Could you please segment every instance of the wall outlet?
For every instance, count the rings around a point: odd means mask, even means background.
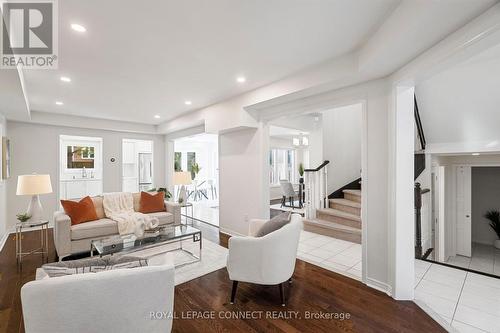
[[[244,217],[244,221],[247,222],[248,222],[248,215],[245,214]]]

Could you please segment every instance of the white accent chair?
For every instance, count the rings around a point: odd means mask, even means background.
[[[280,180],[280,185],[282,193],[281,207],[299,208],[303,208],[300,206],[301,204],[299,199],[299,206],[297,207],[294,206],[295,199],[298,195],[294,189],[293,186],[290,181],[286,180]],[[289,201],[289,205],[286,204],[287,198]]]
[[[300,234],[303,226],[302,217],[298,214],[292,214],[290,222],[281,228],[262,237],[254,237],[262,225],[268,221],[259,219],[254,219],[250,220],[249,229],[249,236],[234,236],[229,239],[229,250],[227,262],[227,268],[230,278],[233,282],[231,297],[231,303],[234,303],[238,282],[245,282],[266,285],[279,285],[282,306],[285,306],[284,282],[288,281],[291,282],[291,278],[295,269],[296,257]]]
[[[77,274],[50,278],[46,276],[41,276],[37,270],[38,280],[26,283],[21,290],[21,296],[25,329],[26,333],[86,332],[170,332],[172,327],[174,292],[174,268],[171,262],[162,265],[125,269],[119,269],[95,273]],[[168,318],[158,318],[157,313],[171,316]]]

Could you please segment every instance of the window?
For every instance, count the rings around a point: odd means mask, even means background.
[[[187,171],[192,172],[192,167],[196,162],[196,153],[194,152],[187,152]]]
[[[94,147],[90,146],[67,146],[67,169],[80,169],[84,167],[88,169],[94,169],[94,158],[95,154]]]
[[[296,164],[295,159],[296,155],[296,151],[292,149],[271,149],[269,157],[270,169],[270,175],[269,179],[271,185],[279,185],[280,180],[286,180],[294,183],[297,181]]]
[[[179,172],[182,171],[182,153],[180,152],[175,152],[174,157],[174,170],[175,172]]]

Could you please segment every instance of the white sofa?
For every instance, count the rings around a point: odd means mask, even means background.
[[[264,285],[279,285],[282,305],[285,306],[284,282],[291,280],[295,268],[296,256],[300,234],[303,226],[302,221],[302,217],[298,214],[292,214],[290,222],[281,228],[262,237],[254,237],[266,220],[254,219],[250,221],[249,228],[249,236],[245,237],[239,236],[234,236],[229,239],[229,250],[227,262],[227,268],[230,278],[233,282],[233,287],[231,295],[231,303],[234,303],[238,282],[246,282]]]
[[[170,257],[162,262],[152,263],[145,267],[112,270],[96,273],[79,274],[50,278],[39,269],[37,273],[37,280],[26,283],[21,290],[21,294],[25,331],[29,333],[90,332],[171,332],[172,323],[174,292],[174,268]],[[161,319],[158,313],[163,313]]]
[[[116,222],[106,217],[104,212],[102,196],[91,197],[95,207],[98,220],[72,225],[70,217],[62,211],[58,211],[54,213],[54,240],[55,246],[59,260],[72,254],[90,251],[90,245],[92,240],[104,238],[119,234],[118,231],[118,226]],[[169,224],[176,225],[181,225],[181,208],[179,204],[173,202],[165,201],[166,210],[162,212],[151,213],[150,215],[157,217],[160,225]],[[134,210],[139,212],[140,202],[140,193],[133,193],[134,203]]]

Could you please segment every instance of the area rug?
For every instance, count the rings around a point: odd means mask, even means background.
[[[202,246],[202,261],[193,263],[178,267],[175,270],[175,286],[202,276],[220,269],[226,267],[227,256],[228,250],[225,248],[217,244],[206,239],[203,239]],[[132,255],[145,258],[149,258],[169,250],[172,250],[178,247],[178,243],[173,243],[149,249],[133,252]],[[192,259],[189,255],[182,251],[173,251],[171,253],[175,264],[177,265],[183,263]],[[199,250],[199,243],[194,243],[191,241],[183,241],[183,248],[192,252],[197,255]]]

